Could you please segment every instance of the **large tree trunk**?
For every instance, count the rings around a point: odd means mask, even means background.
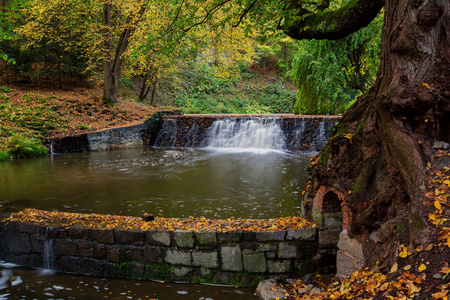
[[[348,235],[360,241],[368,264],[373,265],[375,261],[384,260],[386,268],[393,262],[393,254],[400,243],[407,245],[427,244],[428,235],[427,214],[423,208],[427,163],[431,160],[433,142],[438,141],[450,141],[450,0],[386,0],[379,73],[375,85],[346,112],[332,137],[322,151],[321,156],[314,170],[313,196],[323,186],[329,187],[345,195],[345,202],[348,208]],[[381,241],[376,242],[368,236],[374,233]]]

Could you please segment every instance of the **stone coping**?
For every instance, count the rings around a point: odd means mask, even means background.
[[[196,218],[192,217],[188,218],[172,218],[154,217],[154,221],[145,221],[140,217],[95,214],[76,213],[49,211],[34,209],[26,209],[19,212],[13,213],[3,221],[7,223],[11,222],[28,223],[39,225],[57,227],[72,227],[74,226],[86,228],[135,230],[145,231],[150,230],[172,231],[179,230],[197,232],[205,232],[209,231],[224,232],[249,231],[262,232],[268,232],[292,230],[307,228],[315,228],[316,224],[300,217],[284,217],[273,219],[236,219],[232,218],[226,219],[209,219],[202,217]]]

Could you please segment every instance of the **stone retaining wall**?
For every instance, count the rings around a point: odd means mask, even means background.
[[[88,133],[60,138],[48,139],[46,142],[47,146],[55,153],[68,153],[92,151],[110,150],[136,147],[150,144],[150,141],[155,139],[161,124],[161,117],[164,115],[180,114],[181,110],[174,110],[170,111],[160,111],[156,113],[150,118],[143,123],[134,125],[121,127],[117,127]]]
[[[191,282],[202,282],[248,286],[256,286],[260,280],[275,277],[296,277],[316,271],[325,260],[323,254],[333,252],[336,245],[331,242],[327,234],[320,239],[318,229],[310,228],[292,230],[257,232],[242,231],[225,233],[217,232],[163,231],[138,231],[132,230],[47,227],[31,224],[11,222],[7,224],[0,222],[0,259],[9,262],[31,267],[48,268],[67,273],[108,277]],[[336,263],[330,260],[330,267]],[[323,248],[318,244],[321,239]]]

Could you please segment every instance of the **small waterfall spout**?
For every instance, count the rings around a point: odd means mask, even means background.
[[[241,119],[239,120],[235,119],[215,120],[208,132],[208,148],[242,149],[246,149],[281,150],[285,149],[285,137],[280,125],[280,121],[279,118],[271,117],[273,118],[261,118]]]
[[[53,241],[54,240],[48,237],[48,233],[49,227],[47,227],[46,232],[46,237],[44,243],[43,263],[43,265],[44,269],[51,270],[52,270],[53,266],[54,256]]]

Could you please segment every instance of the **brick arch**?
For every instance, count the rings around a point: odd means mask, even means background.
[[[316,211],[322,214],[330,213],[334,213],[343,212],[343,222],[342,226],[344,230],[349,230],[349,212],[345,200],[345,194],[333,188],[328,186],[322,185],[315,194],[313,205]]]

